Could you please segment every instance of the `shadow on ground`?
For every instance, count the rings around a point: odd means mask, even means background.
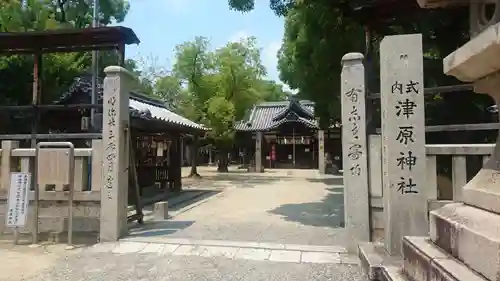
[[[163,236],[167,235],[172,234],[178,231],[186,228],[192,225],[195,221],[170,221],[166,220],[164,221],[147,221],[142,225],[138,225],[134,226],[129,229],[130,232],[129,237],[148,237]]]
[[[244,188],[253,188],[259,185],[267,184],[278,181],[290,179],[288,177],[284,177],[273,175],[268,176],[264,175],[260,175],[244,174],[233,172],[229,172],[227,173],[220,173],[202,177],[201,179],[194,180],[190,179],[186,179],[186,185],[191,186],[203,188],[203,186],[217,189],[218,188],[224,188],[229,186],[233,187]]]
[[[343,185],[343,177],[327,177],[323,178],[307,178],[306,180],[312,183],[323,183],[327,185]]]
[[[300,223],[304,225],[323,227],[342,228],[345,226],[344,210],[344,200],[343,188],[329,188],[327,189],[329,193],[319,202],[315,202],[296,204],[286,204],[268,212],[282,216],[284,220],[296,222]]]

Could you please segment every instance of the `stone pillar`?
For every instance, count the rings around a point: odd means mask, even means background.
[[[426,236],[428,232],[427,207],[428,190],[435,187],[426,185],[425,121],[424,107],[423,62],[422,39],[421,34],[408,35],[386,36],[380,44],[381,80],[382,140],[383,185],[385,226],[385,248],[390,255],[401,255],[402,236]]]
[[[116,66],[110,66],[105,69],[106,76],[104,80],[103,103],[103,118],[102,135],[103,157],[103,172],[104,186],[101,191],[100,242],[115,241],[128,232],[127,221],[128,185],[129,147],[129,97],[130,85],[134,78],[126,69]]]
[[[255,153],[255,158],[256,172],[263,172],[262,153],[262,145],[263,133],[259,131],[260,132],[256,132],[256,139],[255,144],[256,142]]]
[[[342,121],[342,138],[344,181],[344,200],[346,227],[350,236],[349,251],[356,251],[358,242],[368,242],[370,239],[369,216],[369,198],[366,129],[365,94],[365,79],[363,61],[363,55],[359,53],[348,53],[342,59],[341,87]]]
[[[1,147],[2,151],[0,161],[0,188],[5,190],[9,190],[10,186],[10,180],[11,178],[10,173],[17,170],[16,163],[16,158],[12,157],[12,150],[19,147],[19,141],[1,140]]]
[[[318,169],[320,174],[325,174],[325,161],[324,142],[324,130],[318,130]]]
[[[369,162],[368,161],[369,168],[369,174],[370,198],[383,198],[382,169],[382,139],[380,135],[368,135],[368,142],[369,150],[368,148],[369,158],[368,156]]]

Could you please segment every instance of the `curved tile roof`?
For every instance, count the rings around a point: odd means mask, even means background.
[[[314,114],[314,103],[310,101],[304,100],[299,101],[287,100],[289,101],[269,102],[265,102],[254,106],[251,110],[247,118],[236,123],[234,127],[238,131],[264,131],[276,128],[285,123],[296,122],[301,123],[311,128],[318,128],[316,120],[313,118]],[[304,114],[295,111],[292,107],[291,103],[296,103]],[[291,120],[286,118],[287,114],[291,112],[298,116],[296,118]],[[281,118],[276,119],[274,118],[282,116]]]
[[[182,127],[200,130],[209,130],[204,126],[194,122],[169,110],[166,105],[162,101],[137,92],[130,92],[130,103],[129,107],[132,117],[148,120],[154,119],[163,121],[167,123]],[[90,98],[92,91],[92,76],[89,74],[75,78],[74,82],[66,92],[57,100],[53,103],[64,103],[69,101],[74,96],[78,94],[83,96],[82,98],[84,103],[90,103]],[[98,79],[97,86],[98,90],[96,99],[98,103],[102,104],[103,94],[103,88],[102,79]]]

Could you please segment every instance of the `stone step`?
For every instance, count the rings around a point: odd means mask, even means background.
[[[381,275],[379,279],[381,281],[407,281],[409,280],[404,274],[399,266],[384,266],[384,267],[381,272]]]
[[[500,215],[460,203],[453,203],[436,210],[430,211],[430,236],[432,241],[438,246],[454,257],[485,277],[490,280],[497,280],[497,276],[500,276]]]
[[[360,243],[358,246],[358,256],[360,260],[360,264],[363,270],[367,275],[369,280],[385,280],[381,278],[396,278],[396,275],[392,274],[394,270],[388,271],[387,272],[387,268],[401,268],[402,264],[401,259],[397,257],[393,257],[389,256],[385,250],[384,245],[380,243]],[[401,280],[399,279],[384,279],[387,280]]]
[[[434,244],[428,237],[403,237],[403,273],[408,280],[419,281],[444,280],[451,281],[489,281],[474,271],[463,263],[457,260]]]

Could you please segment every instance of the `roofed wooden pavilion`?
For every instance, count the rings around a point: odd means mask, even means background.
[[[238,151],[235,155],[240,155],[240,161],[246,165],[255,163],[253,159],[261,158],[263,167],[268,168],[292,168],[315,169],[319,167],[319,153],[325,153],[331,155],[332,160],[335,156],[341,157],[341,149],[340,123],[334,124],[324,133],[324,145],[320,144],[318,131],[321,131],[314,114],[314,102],[303,100],[290,99],[286,101],[272,102],[265,102],[254,106],[248,113],[245,119],[238,122],[235,127],[238,133]],[[256,145],[260,140],[262,138],[262,146],[259,154]],[[329,150],[323,151],[326,147]]]

